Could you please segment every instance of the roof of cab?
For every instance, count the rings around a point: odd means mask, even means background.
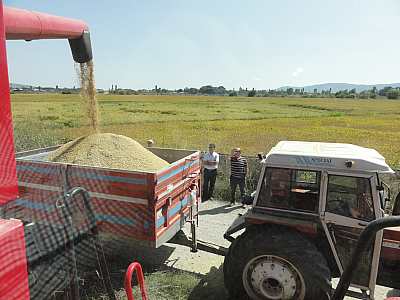
[[[265,161],[268,165],[281,166],[286,166],[300,168],[310,168],[327,169],[348,172],[362,171],[363,172],[394,173],[392,169],[385,163],[385,158],[374,149],[366,148],[351,144],[333,143],[310,142],[294,141],[280,141],[267,155]]]

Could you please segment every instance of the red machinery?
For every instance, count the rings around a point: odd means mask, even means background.
[[[0,105],[0,181],[0,204],[4,204],[15,199],[18,194],[15,157],[13,136],[12,117],[11,112],[9,86],[5,40],[10,39],[14,40],[55,39],[63,38],[69,40],[74,60],[81,63],[86,62],[92,59],[92,55],[89,32],[87,26],[84,22],[20,9],[3,7],[0,0]]]
[[[18,196],[18,187],[14,146],[8,75],[6,49],[6,39],[32,40],[37,39],[54,39],[63,38],[68,39],[74,60],[81,63],[90,61],[92,57],[90,38],[87,25],[81,21],[53,16],[45,14],[19,9],[4,7],[0,1],[0,214],[3,210],[3,205],[15,200]],[[23,224],[17,220],[0,220],[0,299],[15,299],[22,300],[30,298],[28,287],[26,253],[26,249]]]
[[[0,245],[2,245],[0,248],[0,299],[22,299],[20,300],[30,299],[29,293],[27,273],[27,263],[25,253],[25,247],[24,230],[22,222],[18,220],[4,220],[0,219]]]

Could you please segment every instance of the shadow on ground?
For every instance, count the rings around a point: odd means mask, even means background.
[[[225,300],[229,299],[228,293],[226,291],[224,287],[223,270],[223,264],[219,268],[211,267],[210,271],[205,275],[201,276],[201,279],[197,285],[193,289],[188,298],[190,300],[201,300],[205,299],[216,300]]]
[[[168,276],[169,271],[165,264],[173,265],[169,259],[175,248],[164,245],[157,249],[136,245],[125,245],[123,248],[120,243],[119,246],[107,247],[107,253],[106,257],[110,279],[113,288],[116,293],[118,300],[123,300],[127,299],[124,290],[124,284],[125,274],[128,267],[132,262],[137,261],[141,263],[144,274],[150,274],[160,272],[164,273],[157,276],[158,280]],[[82,299],[93,300],[104,300],[109,299],[106,295],[106,289],[101,278],[94,268],[92,271],[85,273],[85,285],[81,287],[84,295],[83,295]],[[134,289],[138,290],[136,276],[134,275],[132,281],[135,285]],[[149,299],[168,299],[168,297],[164,298],[158,296]],[[115,252],[112,252],[113,247],[119,250]],[[141,299],[138,293],[135,299]]]
[[[245,212],[245,209],[244,209],[240,206],[237,204],[236,206],[232,207],[228,204],[221,206],[206,210],[201,210],[199,213],[199,215],[217,215],[225,213],[229,213],[236,210]]]
[[[224,287],[223,274],[222,265],[218,268],[212,267],[208,273],[203,275],[192,272],[184,271],[171,267],[161,266],[157,269],[145,274],[146,289],[150,300],[164,300],[177,299],[202,300],[206,299],[211,300],[229,300],[229,297]],[[112,270],[111,275],[118,300],[123,300],[127,299],[123,288],[123,272],[119,273]],[[141,299],[138,286],[135,278],[133,278],[133,289],[135,299]]]
[[[167,246],[163,246],[157,249],[148,248],[148,249],[139,248],[135,250],[131,248],[122,255],[108,257],[111,278],[113,287],[116,292],[118,300],[127,300],[123,287],[125,271],[128,266],[131,262],[136,260],[141,262],[145,275],[145,281],[148,294],[150,300],[162,300],[179,299],[202,300],[207,299],[214,300],[228,300],[229,298],[224,286],[223,273],[223,267],[222,263],[219,267],[211,267],[209,271],[204,275],[175,268],[174,263],[169,260],[174,247]],[[138,286],[135,278],[133,278],[133,287],[135,299],[141,299]],[[105,294],[100,292],[95,299],[107,299],[107,297],[101,298]],[[101,286],[101,281],[97,285]],[[146,260],[138,259],[140,257]]]

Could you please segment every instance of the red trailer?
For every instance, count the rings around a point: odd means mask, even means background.
[[[88,191],[101,235],[105,241],[121,241],[130,243],[141,244],[152,247],[158,247],[173,237],[183,226],[191,208],[196,210],[200,195],[199,189],[200,183],[200,153],[196,151],[155,148],[147,148],[152,152],[170,163],[168,167],[158,172],[147,172],[100,168],[78,165],[50,162],[46,160],[48,154],[59,146],[25,152],[17,154],[17,170],[19,193],[19,198],[7,206],[7,215],[27,221],[46,222],[54,222],[58,218],[55,206],[57,200],[74,187],[83,187]]]

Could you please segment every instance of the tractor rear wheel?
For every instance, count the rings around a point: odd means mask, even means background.
[[[283,299],[290,300],[316,299],[321,300],[328,299],[331,291],[331,274],[325,259],[314,245],[299,233],[282,227],[272,226],[258,226],[249,229],[235,240],[230,247],[224,262],[224,276],[225,286],[231,296],[236,299],[273,300]]]

